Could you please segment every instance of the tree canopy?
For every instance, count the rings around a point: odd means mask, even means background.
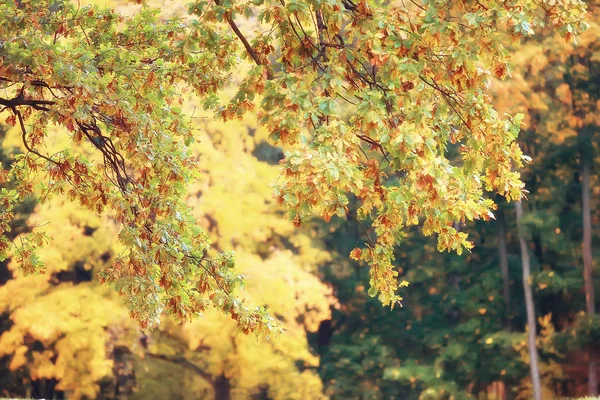
[[[279,326],[263,307],[251,306],[235,294],[245,281],[228,249],[211,249],[211,236],[196,223],[186,199],[188,185],[206,175],[192,146],[202,128],[195,114],[183,111],[190,96],[203,106],[202,115],[230,120],[255,112],[272,141],[287,150],[275,190],[276,199],[287,207],[290,219],[298,226],[315,213],[328,221],[333,215],[351,216],[358,226],[372,225],[376,236],[365,234],[365,246],[353,249],[349,256],[370,265],[368,294],[393,307],[401,298],[398,289],[405,284],[394,265],[394,249],[408,226],[421,224],[424,235],[437,234],[437,250],[463,251],[472,247],[465,233],[456,229],[455,222],[492,218],[495,205],[487,192],[494,191],[510,200],[521,199],[523,187],[518,170],[526,159],[515,140],[523,117],[504,115],[494,109],[489,91],[492,78],[504,78],[510,72],[508,45],[534,33],[538,26],[548,25],[568,39],[585,28],[585,4],[579,0],[378,2],[369,0],[285,1],[197,1],[190,3],[188,16],[163,18],[157,9],[144,5],[130,17],[92,6],[81,6],[62,0],[0,2],[0,106],[9,113],[5,121],[19,129],[24,150],[2,174],[0,222],[0,256],[11,257],[25,275],[45,271],[36,251],[47,240],[40,226],[14,240],[13,207],[31,197],[47,203],[57,193],[118,222],[121,250],[111,265],[98,272],[102,282],[111,283],[124,298],[131,314],[144,328],[155,324],[163,310],[183,321],[213,305],[230,315],[244,332],[270,333]],[[255,29],[242,32],[242,21],[251,21]],[[247,62],[253,63],[243,74],[240,66]],[[350,201],[357,202],[355,214],[349,207]]]

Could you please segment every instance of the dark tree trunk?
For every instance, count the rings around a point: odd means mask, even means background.
[[[529,254],[521,223],[523,212],[522,203],[519,201],[515,203],[519,241],[521,252],[523,275],[523,281],[527,319],[528,331],[528,346],[530,358],[530,369],[534,398],[536,400],[541,400],[541,385],[538,362],[538,352],[536,346],[536,321],[532,290],[530,269],[531,269]]]
[[[582,208],[583,230],[583,241],[582,245],[583,261],[584,266],[583,271],[586,302],[586,311],[588,316],[593,316],[595,313],[595,297],[592,272],[593,267],[592,248],[592,233],[590,203],[590,160],[582,154],[581,158],[582,178]],[[588,368],[588,394],[591,396],[598,396],[598,385],[596,361],[593,352],[590,352],[590,358]]]
[[[231,386],[228,378],[221,374],[216,378],[214,382],[215,400],[231,400]]]
[[[55,386],[57,385],[58,381],[55,379],[47,379],[45,383],[45,389],[44,398],[49,399],[53,399],[55,395]]]

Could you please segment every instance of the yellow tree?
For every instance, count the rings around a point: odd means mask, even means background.
[[[264,140],[264,132],[258,131],[251,121],[225,124],[210,123],[192,149],[200,159],[199,168],[209,170],[191,189],[187,199],[194,215],[215,239],[214,248],[232,248],[236,250],[236,273],[252,276],[243,294],[248,300],[266,307],[281,321],[287,333],[270,341],[243,335],[229,317],[210,308],[203,318],[181,325],[166,318],[157,330],[145,336],[128,317],[128,312],[114,293],[92,281],[94,273],[106,267],[123,249],[113,238],[119,229],[116,225],[80,207],[69,207],[67,198],[60,196],[38,208],[28,221],[29,226],[43,225],[52,241],[38,251],[47,267],[45,275],[31,277],[17,276],[14,262],[15,277],[0,289],[0,314],[7,314],[11,327],[0,335],[0,357],[7,356],[14,381],[19,381],[26,390],[11,395],[51,397],[53,393],[64,392],[74,398],[104,396],[109,391],[128,398],[185,397],[245,398],[263,392],[273,399],[316,398],[322,397],[322,385],[316,370],[320,360],[310,351],[307,335],[317,329],[321,320],[329,318],[332,299],[328,290],[312,272],[330,256],[313,244],[308,232],[295,229],[272,197],[268,183],[278,175],[278,168],[256,158],[267,159],[256,145]],[[6,147],[18,139],[18,131],[11,131],[5,142]]]
[[[13,373],[13,383],[26,389],[18,395],[29,397],[52,397],[53,393],[67,392],[74,398],[94,398],[100,390],[102,381],[112,380],[115,373],[114,353],[109,348],[124,344],[129,347],[137,340],[139,329],[129,317],[128,312],[114,292],[91,281],[93,270],[107,266],[113,254],[110,244],[115,233],[110,224],[84,209],[69,207],[67,198],[58,197],[38,208],[27,223],[32,226],[44,224],[48,235],[55,238],[51,246],[42,247],[39,252],[41,259],[47,265],[45,274],[26,278],[16,274],[17,265],[13,262],[9,265],[16,276],[0,287],[0,313],[8,316],[10,328],[0,334],[0,357],[9,357],[9,368]],[[110,333],[119,331],[118,338],[112,338]]]

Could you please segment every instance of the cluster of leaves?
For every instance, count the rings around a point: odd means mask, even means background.
[[[510,199],[520,199],[522,187],[517,171],[525,158],[515,141],[522,119],[504,116],[496,112],[487,93],[492,77],[503,78],[508,72],[508,52],[497,32],[504,31],[514,40],[532,33],[532,27],[549,23],[567,36],[584,28],[585,5],[580,2],[485,2],[466,2],[428,1],[421,5],[414,2],[383,5],[374,2],[341,0],[325,2],[275,1],[235,2],[197,2],[192,11],[208,23],[226,23],[240,39],[256,65],[243,81],[237,94],[222,112],[224,119],[234,118],[250,109],[257,110],[261,123],[269,130],[271,139],[289,148],[276,196],[290,209],[290,216],[298,226],[315,212],[325,219],[348,214],[349,193],[359,199],[358,219],[371,222],[377,234],[375,239],[352,251],[351,257],[369,263],[371,273],[369,294],[392,306],[399,300],[398,288],[407,282],[399,282],[393,265],[395,244],[399,242],[404,228],[422,221],[424,234],[438,234],[438,250],[455,250],[459,253],[472,247],[465,234],[454,229],[454,222],[493,217],[494,201],[484,198],[484,190],[494,190]],[[248,40],[236,25],[236,20],[255,11],[259,21],[270,28]]]
[[[393,254],[405,226],[418,224],[422,216],[424,234],[438,234],[438,251],[471,249],[465,233],[455,230],[453,222],[492,217],[494,202],[483,197],[484,190],[494,190],[510,199],[520,199],[522,187],[517,171],[524,158],[515,140],[521,119],[500,116],[487,93],[492,74],[502,79],[508,72],[507,51],[497,32],[506,31],[513,40],[531,33],[533,28],[548,22],[567,37],[585,27],[582,1],[466,2],[430,1],[412,6],[345,0],[321,2],[223,1],[191,3],[189,19],[158,20],[157,11],[145,6],[131,18],[90,6],[76,7],[67,0],[2,3],[0,79],[8,94],[0,103],[10,114],[6,122],[19,127],[26,152],[4,176],[18,184],[15,192],[4,192],[3,233],[8,232],[11,206],[28,195],[44,199],[61,192],[95,212],[108,211],[122,226],[119,237],[126,249],[100,277],[125,295],[131,313],[145,328],[157,322],[162,309],[183,320],[213,305],[230,314],[244,332],[270,333],[277,323],[261,308],[250,309],[232,295],[244,280],[235,272],[233,255],[227,251],[208,259],[209,237],[195,225],[182,198],[189,182],[195,178],[193,159],[188,147],[194,137],[180,106],[183,92],[192,91],[200,96],[205,108],[216,109],[226,120],[256,109],[271,138],[289,148],[277,194],[298,226],[315,210],[325,219],[348,213],[348,192],[359,198],[358,219],[371,221],[377,235],[364,249],[353,250],[352,257],[370,263],[370,293],[388,306],[401,299]],[[240,50],[257,64],[241,81],[237,94],[220,110],[218,94],[238,66]],[[15,251],[24,274],[38,272],[42,267],[34,252],[40,240],[31,240]],[[248,41],[235,21],[252,15],[272,28]],[[52,126],[59,126],[71,139],[70,145],[52,154],[45,149]],[[5,239],[0,252],[6,256],[11,244]],[[394,171],[398,180],[385,180]]]
[[[526,321],[523,301],[520,254],[512,206],[500,203],[498,217],[507,226],[508,282],[503,282],[500,269],[498,233],[500,222],[470,224],[462,228],[477,244],[467,257],[435,255],[435,243],[412,230],[394,254],[400,263],[399,273],[411,283],[410,296],[403,301],[404,309],[386,314],[364,295],[366,272],[357,265],[341,265],[328,271],[327,279],[333,283],[344,312],[335,313],[329,345],[321,352],[323,361],[322,375],[327,393],[345,398],[357,397],[367,389],[373,398],[471,398],[479,396],[501,396],[492,386],[501,382],[508,398],[530,399],[533,393],[528,369],[529,357],[523,328]],[[590,157],[594,166],[592,180],[593,198],[597,197],[597,147],[598,117],[597,72],[599,2],[588,2],[590,29],[578,37],[577,43],[566,43],[559,33],[547,27],[538,35],[512,47],[514,66],[511,80],[493,82],[494,103],[498,110],[525,114],[526,129],[521,133],[519,144],[534,160],[523,169],[522,178],[528,191],[525,216],[522,222],[532,261],[532,280],[538,323],[538,346],[544,398],[581,395],[587,391],[587,357],[598,333],[598,316],[584,316],[585,296],[583,291],[581,242],[582,238],[580,162],[582,156]],[[327,240],[333,253],[346,253],[348,242],[361,241],[360,235],[352,229],[352,222],[335,219],[336,235]],[[592,222],[598,224],[598,209],[592,208]],[[508,300],[502,293],[503,284],[509,285]],[[372,356],[378,363],[367,368]],[[594,260],[600,255],[594,247]]]
[[[12,114],[5,120],[20,128],[26,153],[17,157],[12,168],[3,174],[17,185],[15,191],[3,191],[3,235],[10,230],[11,206],[30,195],[44,200],[56,194],[64,194],[94,212],[106,212],[123,226],[118,236],[126,249],[101,275],[101,281],[113,283],[118,292],[125,295],[131,314],[144,327],[156,323],[163,309],[179,319],[187,319],[207,308],[210,303],[230,314],[244,331],[268,334],[277,324],[262,308],[250,309],[232,295],[243,279],[235,272],[233,254],[226,252],[207,258],[210,241],[204,232],[194,224],[183,198],[188,185],[194,178],[194,160],[188,147],[193,138],[188,119],[180,112],[183,93],[191,90],[208,98],[223,86],[235,59],[231,38],[217,36],[209,27],[183,23],[179,18],[159,22],[156,10],[145,8],[131,17],[124,17],[109,9],[102,10],[88,6],[78,8],[68,1],[43,1],[39,2],[4,2],[0,7],[2,17],[0,79],[9,96],[1,100],[3,108]],[[40,272],[43,267],[35,253],[40,240],[31,240],[14,249],[16,260],[25,274]],[[54,153],[46,152],[51,134],[68,136],[72,141]],[[4,238],[1,254],[6,257],[11,243]]]

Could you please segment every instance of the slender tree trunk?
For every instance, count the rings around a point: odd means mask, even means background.
[[[508,266],[508,257],[506,231],[506,223],[504,213],[500,210],[497,217],[497,235],[499,255],[501,274],[503,281],[503,294],[505,306],[505,311],[506,317],[504,321],[504,329],[509,332],[512,331],[511,320],[510,285]]]
[[[595,315],[595,297],[592,272],[593,265],[592,250],[592,233],[590,203],[590,160],[582,154],[581,158],[582,176],[582,208],[583,230],[583,241],[582,246],[584,270],[583,271],[586,300],[586,311],[589,317]],[[590,396],[596,396],[598,393],[598,384],[596,362],[595,355],[591,352],[588,368],[588,391]]]
[[[510,281],[508,267],[508,253],[507,248],[506,225],[505,217],[503,211],[499,211],[497,217],[497,237],[501,274],[503,281],[503,293],[505,308],[504,329],[508,332],[512,332],[511,315],[510,288]],[[498,392],[498,399],[503,400],[507,400],[508,396],[507,383],[503,382],[502,390]]]
[[[515,203],[518,230],[518,234],[521,252],[523,275],[523,281],[528,329],[528,346],[530,358],[530,369],[534,398],[536,400],[541,400],[541,385],[538,362],[538,354],[536,346],[536,319],[531,285],[530,260],[527,246],[521,224],[523,213],[522,203],[519,201]]]

